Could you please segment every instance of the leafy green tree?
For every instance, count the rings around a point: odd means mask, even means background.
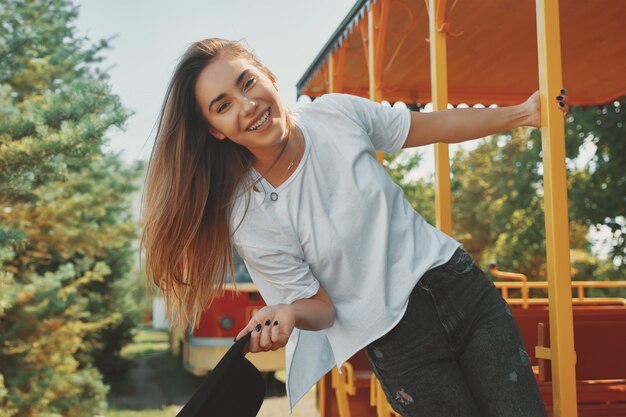
[[[511,134],[482,139],[477,148],[471,151],[460,151],[454,155],[452,169],[453,179],[452,184],[453,228],[467,249],[484,268],[491,262],[496,261],[500,269],[517,271],[536,277],[540,277],[545,258],[545,250],[543,242],[544,231],[542,198],[537,191],[541,185],[541,178],[537,171],[539,160],[539,151],[525,129],[517,129]]]
[[[485,270],[494,261],[500,269],[524,273],[532,280],[545,280],[545,267],[546,261],[543,183],[541,172],[541,145],[539,131],[520,128],[506,134],[482,139],[477,148],[471,151],[461,151],[455,154],[452,170],[453,210],[453,226],[456,234]],[[595,263],[589,252],[590,246],[586,236],[588,228],[577,221],[570,221],[570,245],[578,263],[579,274],[574,274],[574,278],[589,279],[588,273],[593,272]]]
[[[128,213],[130,196],[142,166],[124,166],[118,156],[106,154],[102,148],[106,132],[112,128],[121,128],[129,114],[109,88],[106,75],[96,68],[101,52],[109,46],[106,40],[92,46],[86,38],[77,38],[73,24],[79,10],[67,0],[32,1],[5,0],[0,5],[0,191],[0,390],[0,416],[92,416],[105,410],[107,389],[100,374],[113,375],[125,368],[118,351],[128,342],[139,315],[129,295],[137,289],[128,276],[132,261],[135,227]]]
[[[604,226],[611,232],[609,257],[615,273],[610,273],[611,268],[608,264],[604,272],[612,276],[622,276],[626,270],[626,190],[626,138],[624,106],[626,105],[626,98],[622,98],[606,105],[583,108],[573,108],[566,124],[566,138],[568,145],[568,153],[571,158],[579,156],[581,151],[595,148],[591,157],[584,156],[588,161],[583,167],[573,166],[570,181],[570,216],[598,230]]]

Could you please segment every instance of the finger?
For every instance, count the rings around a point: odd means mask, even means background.
[[[271,329],[272,350],[276,350],[282,347],[286,344],[286,341],[284,337],[282,337],[280,330],[279,323],[276,319],[272,324]]]
[[[262,328],[261,324],[257,324],[252,332],[250,340],[250,346],[249,351],[254,353],[257,352],[261,351],[259,344],[260,334],[260,332]]]
[[[246,327],[239,332],[235,338],[234,341],[237,341],[248,333],[249,333],[249,329],[247,325]]]
[[[251,332],[254,328],[256,324],[256,323],[253,317],[246,326],[239,332],[235,338],[235,341],[239,340],[242,337]]]
[[[293,326],[286,325],[282,323],[276,325],[277,330],[275,330],[275,334],[273,342],[277,347],[284,347],[288,343],[291,333],[293,330]]]
[[[564,94],[561,95],[557,96],[556,97],[557,101],[560,109],[564,112],[566,113],[569,111],[568,96]]]
[[[267,319],[264,323],[261,332],[259,341],[260,347],[262,350],[266,351],[270,349],[272,344],[271,335],[271,320]]]

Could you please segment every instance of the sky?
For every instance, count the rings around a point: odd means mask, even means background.
[[[267,0],[263,1],[243,0],[79,0],[74,3],[80,6],[79,17],[75,23],[78,35],[88,36],[94,42],[100,39],[116,36],[111,42],[112,48],[102,54],[106,59],[102,66],[108,70],[112,92],[120,96],[123,105],[135,113],[128,119],[125,132],[118,129],[107,132],[110,150],[121,153],[126,162],[148,158],[154,137],[154,127],[170,76],[177,61],[189,44],[205,38],[216,37],[239,40],[243,38],[265,65],[277,76],[280,95],[288,108],[296,105],[296,84],[354,4],[356,0]]]

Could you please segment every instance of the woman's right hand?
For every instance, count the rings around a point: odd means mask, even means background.
[[[266,306],[257,311],[245,328],[240,331],[236,338],[236,341],[251,331],[252,333],[249,344],[244,349],[244,353],[251,352],[253,353],[277,350],[285,346],[295,326],[296,316],[291,305],[281,304],[273,306]]]

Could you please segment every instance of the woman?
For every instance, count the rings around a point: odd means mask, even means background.
[[[523,126],[540,126],[538,92],[518,106],[492,109],[459,109],[427,113],[395,109],[348,95],[328,94],[292,114],[281,103],[274,75],[239,43],[211,38],[193,44],[182,57],[167,90],[147,176],[143,238],[148,273],[165,294],[170,322],[178,326],[193,322],[219,292],[232,262],[232,245],[236,247],[268,306],[258,311],[236,339],[251,331],[250,353],[286,347],[287,387],[291,407],[324,374],[364,347],[393,408],[405,416],[545,416],[545,412],[529,362],[512,315],[499,294],[456,241],[428,224],[418,215],[375,158],[375,150],[391,151],[438,142],[455,143]],[[562,109],[567,110],[567,96],[559,96]]]

